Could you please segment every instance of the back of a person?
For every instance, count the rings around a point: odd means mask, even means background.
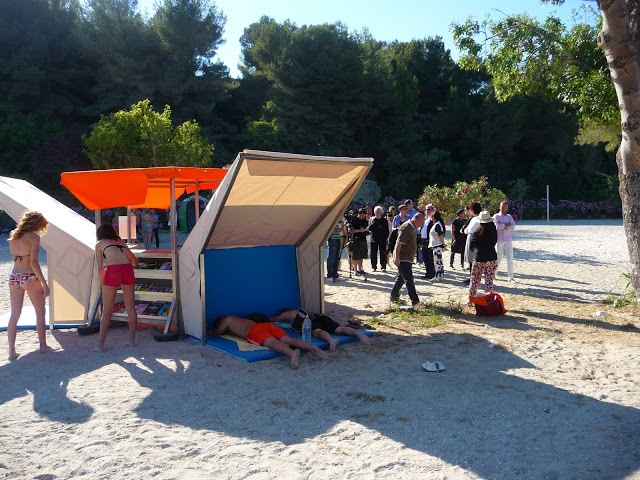
[[[406,221],[398,229],[398,241],[404,245],[400,252],[400,260],[413,262],[415,256],[417,251],[417,239],[416,230],[411,221]]]
[[[479,262],[485,262],[495,260],[497,260],[497,254],[495,248],[497,241],[497,231],[495,225],[491,222],[487,223],[481,223],[472,235],[471,243],[471,247],[476,250],[476,260]]]
[[[33,273],[33,270],[31,266],[31,250],[33,241],[37,238],[37,234],[30,232],[26,232],[19,239],[9,240],[9,246],[14,262],[12,273]]]
[[[103,239],[96,244],[96,248],[103,256],[105,265],[114,265],[129,264],[130,260],[124,252],[124,247],[117,240],[111,239]]]

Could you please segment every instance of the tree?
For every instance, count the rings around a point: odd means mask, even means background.
[[[95,168],[102,169],[165,166],[174,165],[201,167],[211,166],[211,157],[214,147],[201,136],[199,126],[193,121],[186,122],[174,129],[171,123],[171,111],[168,105],[161,114],[155,112],[148,99],[131,106],[131,111],[120,111],[101,118],[88,136],[84,135],[85,151]]]
[[[596,0],[601,19],[601,26],[577,25],[568,31],[557,18],[549,17],[543,24],[523,15],[510,16],[499,22],[488,20],[481,24],[470,19],[464,25],[454,25],[453,30],[457,45],[468,54],[460,60],[467,68],[478,68],[482,65],[493,75],[497,93],[505,98],[517,93],[528,93],[535,91],[559,98],[580,113],[586,122],[607,123],[621,121],[621,141],[616,156],[620,181],[623,217],[632,267],[631,278],[636,294],[640,294],[640,120],[640,0]],[[565,0],[543,0],[543,3],[562,4]],[[598,46],[605,54],[596,56]]]
[[[484,175],[479,178],[469,183],[461,181],[456,182],[453,187],[440,187],[436,184],[425,187],[423,194],[419,197],[418,204],[423,210],[429,204],[433,204],[440,212],[445,220],[448,221],[456,217],[456,211],[460,208],[473,202],[477,202],[481,203],[483,209],[493,213],[498,211],[500,202],[506,199],[505,194],[500,190],[489,186],[488,179]]]

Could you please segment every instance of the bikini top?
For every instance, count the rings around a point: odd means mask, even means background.
[[[31,256],[27,254],[28,255],[16,255],[13,257],[14,261],[15,262],[19,260],[21,264],[23,259],[23,258]]]
[[[113,246],[114,247],[118,247],[122,253],[123,251],[124,253],[124,246],[117,244],[110,244],[103,248],[102,255],[105,260],[106,258],[105,253],[104,253],[106,249]]]

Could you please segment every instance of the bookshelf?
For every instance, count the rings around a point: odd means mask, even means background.
[[[137,308],[145,310],[138,313],[138,323],[164,326],[164,334],[168,333],[172,318],[175,312],[176,300],[175,286],[176,282],[174,266],[176,265],[174,254],[170,251],[148,250],[131,249],[138,259],[141,266],[147,267],[134,270],[136,281],[135,303]],[[128,320],[127,312],[117,312],[113,309],[112,320]],[[122,291],[118,289],[115,302],[117,307],[123,303]],[[165,267],[170,263],[170,269]],[[156,312],[148,315],[147,312]]]

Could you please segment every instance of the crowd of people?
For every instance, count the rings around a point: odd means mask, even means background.
[[[408,199],[396,208],[392,205],[387,213],[381,206],[374,207],[369,203],[355,213],[351,211],[336,224],[328,242],[327,277],[339,281],[339,266],[344,248],[348,251],[350,272],[354,272],[356,276],[367,275],[362,262],[370,258],[372,272],[379,268],[384,272],[392,262],[397,268],[397,273],[391,293],[391,302],[399,301],[401,286],[406,285],[412,305],[417,308],[419,301],[415,288],[413,269],[414,264],[424,264],[425,272],[422,278],[434,282],[442,282],[445,276],[444,253],[448,248],[445,238],[447,227],[441,214],[433,204],[427,204],[423,211],[416,210],[413,200]],[[493,283],[499,264],[506,259],[508,282],[514,282],[512,232],[515,227],[515,218],[508,213],[509,204],[506,200],[501,202],[499,211],[494,215],[483,209],[479,202],[473,202],[459,209],[450,224],[451,237],[449,267],[455,270],[454,261],[458,254],[461,269],[468,269],[470,277],[464,280],[465,285],[469,285],[469,298],[477,296],[478,287],[483,276],[485,280],[485,294],[493,293]]]

